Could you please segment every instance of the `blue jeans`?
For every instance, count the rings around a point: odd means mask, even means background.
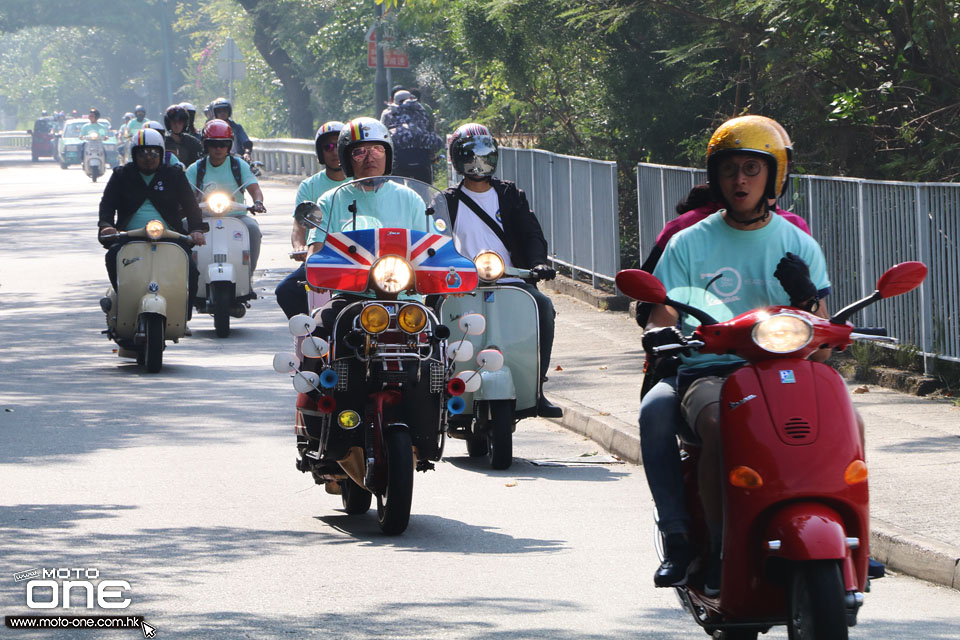
[[[688,532],[690,520],[685,503],[682,467],[677,436],[681,433],[686,440],[695,437],[681,416],[676,375],[660,380],[646,395],[641,404],[639,419],[642,462],[650,490],[657,508],[660,528],[664,534]]]
[[[306,280],[305,269],[305,263],[280,282],[275,290],[276,300],[288,319],[299,313],[305,314],[309,313],[306,289],[302,282]]]

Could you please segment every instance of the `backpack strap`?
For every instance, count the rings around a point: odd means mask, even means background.
[[[236,182],[238,187],[242,187],[243,183],[241,175],[241,169],[239,161],[232,153],[229,157],[230,161],[231,171]],[[241,189],[242,194],[246,189]]]
[[[459,201],[465,205],[485,223],[498,237],[505,247],[508,247],[507,238],[502,228],[471,198],[463,193],[461,187],[455,188],[455,195]]]
[[[206,171],[208,161],[209,161],[207,157],[202,157],[198,165],[196,176],[196,188],[199,193],[203,194],[203,188],[204,178]]]

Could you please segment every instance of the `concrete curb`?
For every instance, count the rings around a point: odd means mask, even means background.
[[[605,311],[627,311],[630,307],[631,299],[623,295],[606,293],[595,289],[591,286],[562,275],[557,275],[556,279],[541,283],[545,289],[573,297]]]
[[[933,583],[960,590],[960,550],[943,543],[916,535],[889,523],[873,520],[871,528],[871,555],[891,569]],[[599,415],[596,411],[563,397],[555,391],[550,394],[553,402],[564,409],[564,417],[555,421],[570,430],[588,437],[612,454],[641,466],[640,441],[636,426],[610,416]]]

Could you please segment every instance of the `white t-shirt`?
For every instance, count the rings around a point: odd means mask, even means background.
[[[460,254],[472,260],[482,251],[494,251],[503,258],[505,265],[508,269],[513,267],[508,250],[494,231],[467,206],[459,201],[454,232],[455,246]],[[491,188],[483,192],[476,192],[466,189],[462,189],[462,193],[478,204],[482,210],[503,229],[500,211],[499,199],[495,190]],[[500,280],[503,282],[515,282],[520,280],[514,278]]]

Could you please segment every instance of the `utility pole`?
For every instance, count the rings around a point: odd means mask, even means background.
[[[375,102],[374,117],[378,118],[386,103],[388,90],[386,73],[384,61],[384,43],[382,24],[383,8],[382,4],[375,4],[376,59],[375,94]]]
[[[164,68],[165,91],[163,103],[160,107],[161,110],[173,102],[172,82],[171,78],[172,68],[170,45],[169,23],[167,9],[167,0],[163,0],[159,5],[161,16],[161,21],[160,25],[162,33]]]

